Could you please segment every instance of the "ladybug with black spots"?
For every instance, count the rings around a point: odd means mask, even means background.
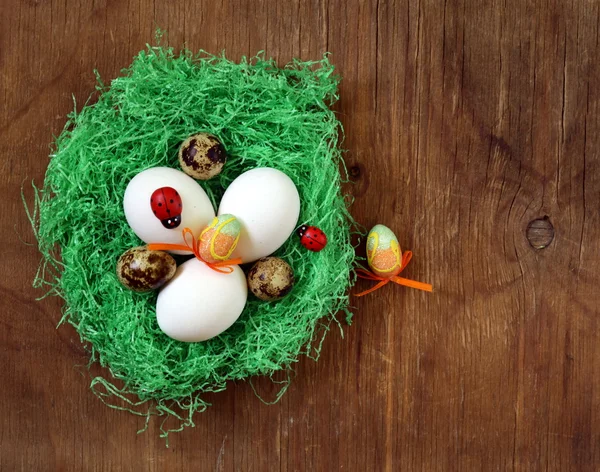
[[[181,222],[182,204],[182,200],[178,192],[173,187],[161,187],[153,192],[151,196],[150,203],[153,213],[161,222],[164,227],[168,229],[173,229],[178,227]]]
[[[325,248],[327,244],[327,237],[323,231],[318,228],[314,226],[309,226],[303,225],[298,229],[297,233],[300,238],[300,241],[303,246],[310,251],[314,252],[318,252]]]

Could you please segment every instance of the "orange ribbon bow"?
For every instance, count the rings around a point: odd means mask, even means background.
[[[182,234],[185,244],[153,243],[146,246],[150,250],[176,250],[191,251],[197,259],[204,263],[213,270],[222,273],[232,273],[234,269],[230,266],[241,264],[243,259],[239,258],[236,258],[214,263],[211,263],[203,259],[200,254],[198,239],[194,237],[192,230],[189,228],[183,228]],[[191,244],[188,240],[188,236],[192,237]]]
[[[356,270],[358,277],[363,279],[379,281],[374,287],[355,295],[359,297],[366,295],[384,286],[390,282],[409,287],[430,292],[433,290],[432,285],[430,284],[419,282],[396,276],[389,278],[384,278],[364,269],[360,268]],[[412,251],[405,251],[402,257],[402,262],[400,272],[405,269],[412,257]]]

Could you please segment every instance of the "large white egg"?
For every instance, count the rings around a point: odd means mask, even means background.
[[[271,254],[281,247],[294,231],[298,221],[300,210],[300,198],[296,187],[291,179],[281,171],[267,167],[253,169],[242,174],[233,181],[224,193],[219,209],[218,214],[232,214],[238,219],[242,226],[241,236],[232,257],[239,257],[245,263],[254,261]]]
[[[206,193],[196,181],[181,171],[172,168],[162,167],[156,167],[144,171],[136,175],[129,183],[125,191],[123,202],[125,216],[129,225],[138,237],[147,243],[160,243],[183,244],[182,230],[187,227],[191,229],[196,237],[200,234],[201,230],[210,223],[215,216],[213,207]],[[168,193],[161,195],[161,207],[152,207],[151,200],[155,191],[164,188],[171,188],[177,192],[173,204]],[[170,205],[173,216],[180,211],[172,227],[166,227],[160,219],[161,214],[154,211],[166,211]],[[171,252],[186,253],[180,250]],[[158,206],[158,201],[153,204]]]
[[[193,342],[204,341],[219,335],[230,327],[239,317],[245,306],[247,298],[247,284],[243,271],[237,266],[232,266],[234,270],[231,274],[218,273],[199,260],[194,258],[179,266],[174,276],[162,289],[158,295],[156,307],[157,320],[160,328],[165,334],[174,339],[186,342]]]

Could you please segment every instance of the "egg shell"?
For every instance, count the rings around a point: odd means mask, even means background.
[[[174,339],[185,342],[195,342],[204,341],[219,335],[233,325],[241,314],[245,306],[247,298],[247,288],[246,279],[242,270],[237,266],[233,266],[233,272],[228,274],[220,273],[213,270],[204,263],[195,258],[179,266],[175,275],[159,292],[156,305],[156,314],[159,327],[166,335]]]
[[[129,183],[125,191],[123,202],[124,213],[128,223],[136,235],[146,243],[160,243],[183,244],[182,229],[188,227],[198,236],[201,231],[215,216],[214,210],[206,193],[195,180],[179,170],[163,167],[156,167],[144,171],[136,175]],[[182,205],[181,222],[177,228],[167,229],[153,212],[150,201],[154,191],[164,187],[170,187],[176,190],[181,197]],[[180,254],[185,254],[191,251],[169,251]]]
[[[271,254],[281,247],[293,232],[297,224],[300,212],[300,200],[298,192],[294,183],[284,172],[271,168],[264,167],[250,170],[237,177],[230,185],[224,193],[219,209],[218,214],[234,214],[241,223],[242,228],[240,240],[231,257],[240,257],[244,263],[251,262]]]
[[[385,278],[390,278],[398,274],[402,267],[402,259],[401,250],[397,239],[394,233],[387,227],[383,225],[375,225],[368,234],[367,243],[367,255],[368,265],[375,274]]]
[[[196,179],[203,180],[207,180],[220,174],[227,159],[227,155],[224,147],[220,141],[215,136],[205,133],[199,133],[188,138],[181,144],[178,154],[179,162],[182,169],[185,173]]]
[[[174,276],[176,269],[176,263],[172,256],[165,252],[161,251],[152,251],[144,247],[135,247],[128,250],[119,257],[116,270],[119,280],[126,287],[137,292],[143,292],[157,289],[163,285]]]
[[[250,290],[256,297],[264,301],[271,301],[278,300],[286,296],[293,288],[295,280],[293,271],[290,265],[282,259],[274,257],[267,257],[259,260],[255,263],[248,273],[247,279]]]
[[[199,239],[199,251],[202,258],[208,262],[213,263],[229,259],[239,241],[241,228],[240,224],[235,216],[229,214],[225,214],[214,218],[210,225],[201,232]]]

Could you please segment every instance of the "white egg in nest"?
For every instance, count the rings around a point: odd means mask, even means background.
[[[205,341],[219,335],[233,325],[244,309],[247,299],[247,287],[246,278],[242,270],[236,265],[230,267],[234,270],[230,273],[223,273],[213,270],[203,262],[195,258],[179,266],[174,277],[162,288],[158,295],[156,307],[156,314],[159,327],[167,335],[176,340],[187,342],[194,342]]]
[[[252,262],[272,254],[283,245],[294,231],[297,224],[300,212],[300,200],[298,191],[293,181],[285,173],[273,168],[264,167],[253,169],[243,173],[234,180],[225,191],[220,204],[218,215],[229,214],[235,215],[242,227],[241,236],[232,257],[241,258],[243,263]]]
[[[136,235],[146,243],[184,244],[182,230],[187,227],[196,235],[214,219],[215,213],[212,205],[205,191],[196,181],[181,171],[172,168],[162,167],[155,167],[141,172],[130,181],[125,191],[123,202],[124,213],[128,223]],[[185,251],[171,251],[177,253],[185,253]]]

